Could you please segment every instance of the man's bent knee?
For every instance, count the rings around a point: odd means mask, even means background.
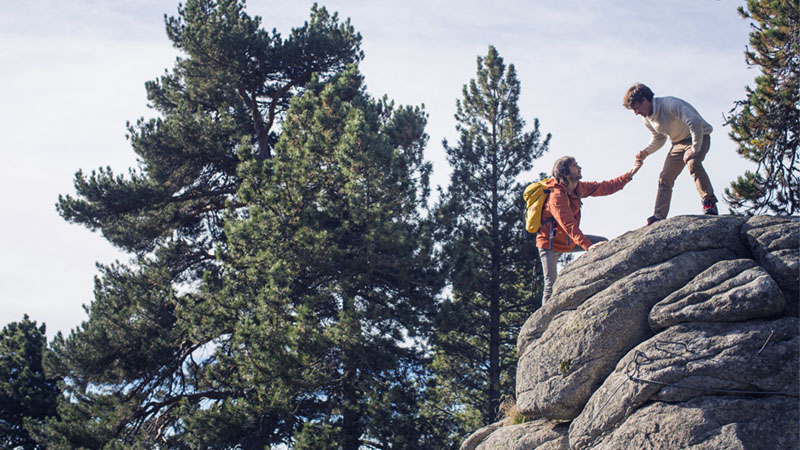
[[[691,175],[695,175],[696,174],[704,171],[704,169],[703,165],[701,161],[696,161],[692,158],[687,165],[688,170]]]
[[[658,182],[658,186],[659,188],[663,188],[672,189],[674,186],[674,180],[670,180],[663,178],[659,178]]]

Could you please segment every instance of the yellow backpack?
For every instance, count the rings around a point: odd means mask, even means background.
[[[550,190],[545,184],[553,178],[548,178],[543,180],[529,184],[525,189],[523,197],[526,203],[525,224],[525,229],[530,233],[537,233],[541,226],[541,220],[543,208]]]

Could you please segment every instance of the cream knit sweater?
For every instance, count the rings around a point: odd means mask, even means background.
[[[651,115],[643,119],[645,125],[652,134],[652,139],[644,149],[648,154],[652,154],[663,146],[668,136],[672,144],[691,137],[693,151],[699,152],[702,144],[703,136],[711,133],[713,129],[690,104],[676,97],[660,97],[652,99],[653,111]]]

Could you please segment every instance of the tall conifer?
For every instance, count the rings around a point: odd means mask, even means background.
[[[37,444],[31,431],[47,418],[56,416],[56,400],[59,394],[56,378],[45,370],[45,356],[48,351],[44,324],[39,326],[25,314],[22,321],[8,323],[0,332],[0,448],[28,450],[44,447]]]
[[[410,341],[426,331],[436,289],[432,259],[432,240],[428,226],[418,213],[426,198],[430,165],[423,160],[425,114],[419,108],[395,107],[390,101],[371,99],[364,90],[362,78],[355,65],[327,84],[312,80],[304,95],[293,101],[272,161],[253,160],[244,169],[243,196],[250,206],[247,218],[229,223],[229,246],[223,258],[230,273],[227,293],[236,316],[229,344],[219,350],[243,390],[252,385],[253,396],[267,398],[284,392],[297,426],[289,443],[299,449],[420,448],[432,445],[425,421],[417,421],[421,384],[421,354]]]
[[[360,38],[348,21],[342,22],[324,8],[313,5],[309,21],[286,36],[263,30],[259,18],[246,15],[243,0],[189,0],[178,9],[178,16],[166,18],[167,35],[182,54],[172,71],[146,84],[148,100],[158,117],[129,125],[129,137],[139,165],[125,177],[103,168],[88,175],[78,171],[75,181],[77,196],[60,196],[57,210],[67,220],[100,231],[112,243],[135,257],[129,262],[101,267],[92,303],[87,306],[88,319],[65,339],[59,337],[54,342],[59,370],[65,374],[66,399],[59,407],[60,419],[50,419],[40,435],[52,446],[97,448],[106,445],[177,445],[183,438],[192,439],[192,429],[201,429],[206,418],[193,415],[210,402],[245,398],[251,391],[223,383],[209,352],[229,344],[237,312],[223,308],[224,271],[216,256],[226,246],[225,225],[227,210],[246,216],[248,205],[240,196],[240,167],[246,160],[270,160],[290,99],[304,92],[304,87],[315,73],[320,83],[361,58]],[[244,448],[285,439],[294,425],[282,408],[287,403],[275,401],[275,405],[228,417],[237,426],[220,430],[220,439],[240,433]]]
[[[800,213],[800,133],[800,25],[800,3],[796,0],[747,0],[747,9],[740,7],[739,12],[744,18],[753,20],[749,47],[745,54],[748,65],[758,67],[761,73],[755,80],[755,88],[746,87],[746,99],[737,102],[726,121],[731,127],[730,135],[739,145],[737,152],[745,158],[757,164],[755,171],[747,171],[724,190],[726,199],[734,211],[755,214],[768,212],[793,215]]]
[[[530,131],[524,131],[525,125],[518,108],[520,86],[514,65],[506,65],[494,47],[489,47],[488,55],[477,58],[477,77],[464,86],[462,99],[457,100],[456,125],[460,140],[453,146],[443,142],[452,171],[449,185],[438,206],[439,239],[442,243],[442,265],[446,269],[451,292],[438,313],[438,330],[434,342],[437,377],[465,428],[492,422],[496,417],[502,394],[513,392],[516,366],[515,340],[521,325],[541,302],[541,267],[532,240],[520,241],[523,186],[517,178],[524,171],[532,169],[534,161],[547,150],[550,134],[542,139],[537,118]]]

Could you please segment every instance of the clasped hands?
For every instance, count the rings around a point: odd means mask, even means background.
[[[633,177],[639,170],[642,167],[644,158],[648,155],[645,151],[641,151],[635,155],[635,158],[633,167],[629,172],[630,176]]]

